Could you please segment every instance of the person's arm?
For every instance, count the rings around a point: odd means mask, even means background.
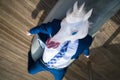
[[[89,49],[93,41],[93,39],[89,34],[88,37],[86,40],[85,43],[86,41],[85,45],[86,43],[86,46],[83,52],[86,57],[89,58],[90,54],[90,50]]]
[[[88,48],[83,51],[83,52],[86,57],[89,58],[90,52],[89,53],[89,48]]]
[[[44,23],[40,25],[33,28],[26,32],[27,35],[38,34],[38,33],[49,34],[50,32],[59,30],[60,26],[59,28],[59,25],[61,21],[61,20],[54,19],[52,22]]]
[[[48,24],[42,24],[33,28],[28,31],[28,35],[41,33],[48,34],[47,27],[49,27],[50,23],[46,23]]]

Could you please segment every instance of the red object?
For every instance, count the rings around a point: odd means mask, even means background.
[[[59,42],[50,41],[50,40],[49,38],[46,42],[47,49],[48,48],[54,48],[54,49],[58,47],[60,44]]]

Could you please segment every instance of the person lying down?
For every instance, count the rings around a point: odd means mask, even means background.
[[[73,11],[68,11],[65,18],[62,20],[54,19],[52,22],[44,23],[33,28],[28,31],[27,34],[28,35],[38,34],[41,38],[41,39],[45,44],[46,45],[43,53],[42,57],[41,57],[36,61],[33,60],[31,56],[31,53],[29,53],[28,58],[29,56],[28,67],[28,72],[31,74],[35,74],[42,71],[49,71],[54,76],[55,80],[62,80],[65,74],[67,69],[70,65],[72,63],[83,53],[88,59],[89,57],[89,48],[91,44],[93,39],[92,38],[88,33],[89,27],[90,27],[90,23],[88,20],[90,17],[92,13],[93,9],[92,9],[87,12],[85,11],[84,7],[85,3],[83,3],[79,8],[78,6],[78,2],[75,2],[74,6],[73,7]]]

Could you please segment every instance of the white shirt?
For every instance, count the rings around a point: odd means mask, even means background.
[[[67,51],[66,51],[64,56],[58,60],[57,61],[55,64],[52,65],[57,68],[62,68],[66,67],[71,64],[74,60],[71,59],[72,57],[76,52],[78,45],[78,40],[77,40],[73,42],[70,42],[68,45]],[[57,56],[57,52],[58,54],[61,48],[64,44],[59,44],[61,45],[57,48],[56,49],[50,48],[45,47],[45,49],[43,55],[43,61],[46,63],[50,61],[56,54]]]

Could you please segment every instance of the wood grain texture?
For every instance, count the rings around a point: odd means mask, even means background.
[[[28,74],[27,69],[27,54],[31,44],[31,40],[33,36],[28,37],[27,35],[26,37],[25,31],[41,23],[58,0],[0,0],[0,80],[49,80],[54,80],[53,76],[48,72],[44,72],[33,75]],[[91,49],[91,57],[90,55],[92,70],[93,76],[93,80],[119,80],[120,78],[119,74],[120,74],[120,25],[120,10],[119,12],[106,22],[98,32],[90,49]],[[88,67],[85,61],[87,59],[82,55],[69,67],[64,80],[89,80],[89,76]]]

